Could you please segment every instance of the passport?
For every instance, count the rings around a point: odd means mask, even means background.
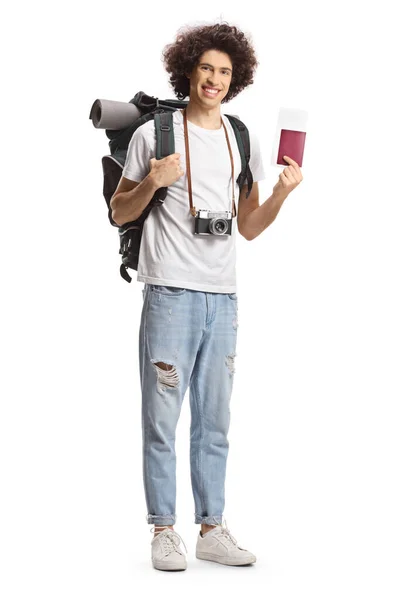
[[[282,129],[281,132],[278,151],[277,164],[288,166],[288,163],[283,158],[283,156],[287,156],[293,159],[300,167],[302,166],[304,149],[305,144],[306,132],[287,129]]]
[[[282,107],[279,110],[271,154],[271,165],[281,168],[289,165],[283,158],[284,154],[291,158],[302,168],[304,160],[306,133],[308,129],[308,111],[303,109]]]

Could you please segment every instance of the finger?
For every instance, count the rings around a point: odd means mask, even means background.
[[[294,178],[296,182],[300,180],[301,178],[301,173],[299,173],[295,167],[291,166],[285,168],[289,171]]]
[[[286,167],[291,170],[292,175],[293,175],[296,182],[296,183],[300,183],[303,179],[302,174],[300,168],[296,169],[295,167],[291,166],[290,167]]]
[[[285,155],[284,154],[283,159],[290,164],[297,165],[297,163],[291,158]]]
[[[283,172],[287,179],[290,183],[296,183],[297,181],[295,176],[293,172],[288,168],[289,167],[285,168],[284,172]]]
[[[284,172],[282,172],[279,176],[279,177],[282,182],[283,183],[287,185],[289,182],[289,181]]]
[[[291,158],[287,156],[283,156],[284,160],[285,158],[286,162],[288,162],[290,166],[294,166],[292,167],[299,171],[300,169],[298,163]]]
[[[283,156],[283,157],[289,164],[289,166],[292,166],[296,171],[299,175],[301,175],[301,171],[299,166],[298,163],[291,158],[287,156]]]

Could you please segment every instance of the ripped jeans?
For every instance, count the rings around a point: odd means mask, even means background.
[[[142,398],[143,474],[147,511],[147,522],[159,525],[176,524],[176,472],[175,433],[185,393],[189,387],[191,419],[190,438],[190,457],[191,479],[195,510],[194,523],[221,524],[225,502],[225,477],[229,443],[227,437],[230,421],[230,400],[232,392],[237,335],[237,293],[213,293],[146,283],[143,290],[143,302],[139,338],[140,375]]]

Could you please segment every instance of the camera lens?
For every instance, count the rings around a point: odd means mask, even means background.
[[[209,228],[210,231],[215,234],[219,234],[219,235],[223,234],[227,231],[228,227],[228,223],[226,219],[220,218],[216,218],[214,219],[210,219]]]

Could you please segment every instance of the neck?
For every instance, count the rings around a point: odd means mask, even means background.
[[[195,103],[191,99],[185,109],[186,111],[187,119],[196,125],[205,129],[221,129],[222,124],[220,108],[220,104],[214,107],[210,108]]]

